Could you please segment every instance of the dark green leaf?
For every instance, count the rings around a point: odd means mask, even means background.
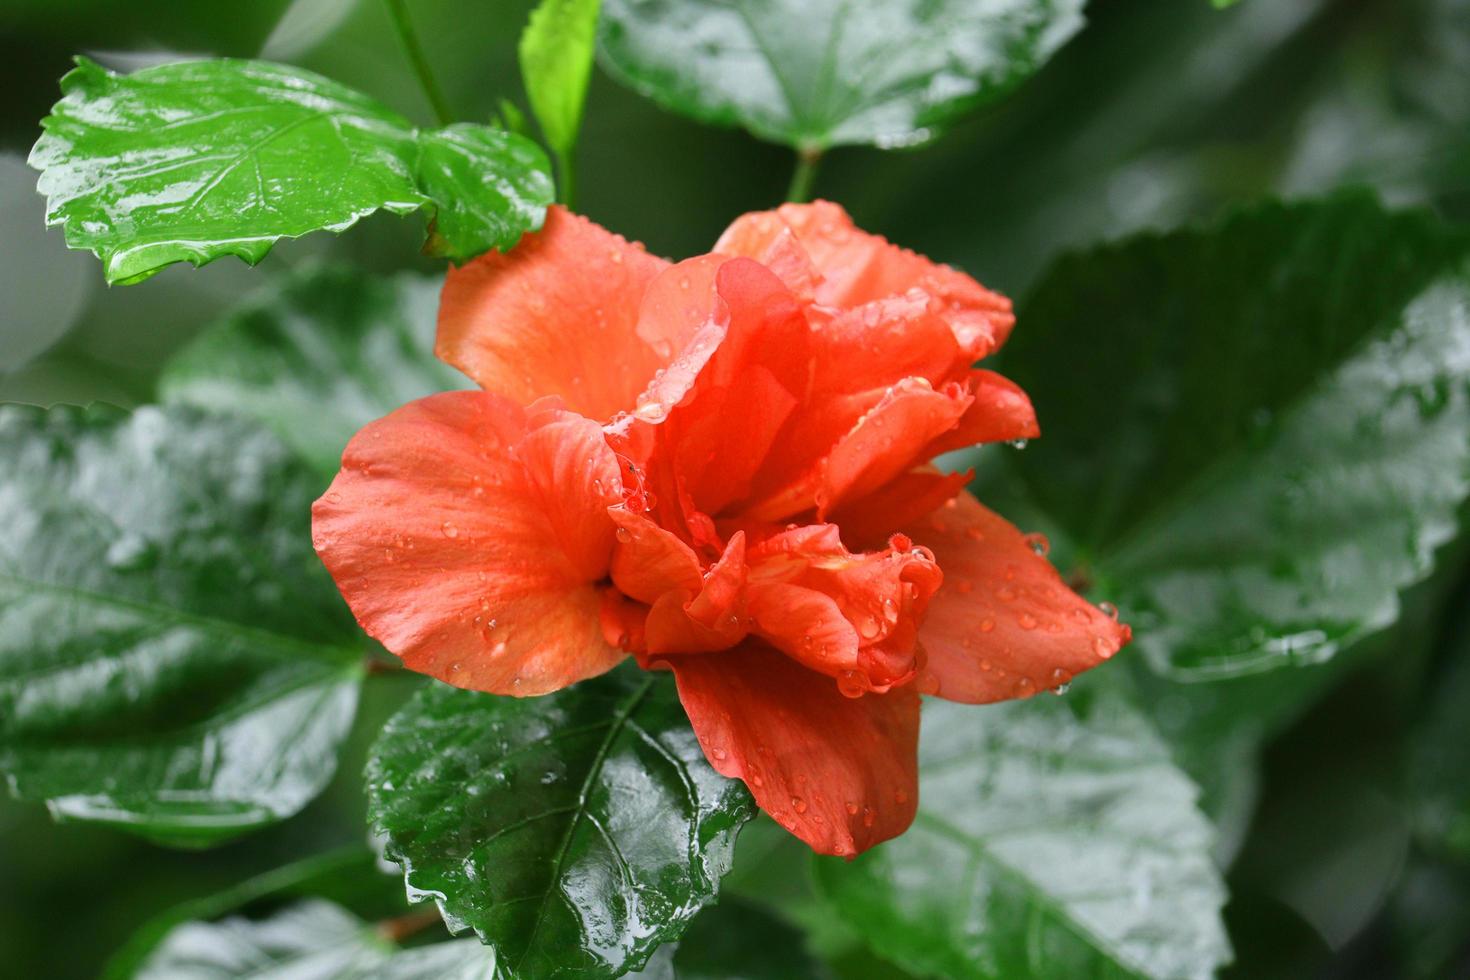
[[[143,409],[130,416],[104,407],[41,409],[0,406],[0,765],[17,797],[46,802],[56,817],[107,821],[158,838],[205,843],[292,815],[325,785],[355,710],[361,655],[357,629],[310,547],[308,508],[320,485],[270,433],[243,419],[205,415],[191,409]]]
[[[1325,659],[1344,644],[1396,620],[1399,591],[1429,573],[1435,549],[1456,533],[1455,512],[1470,490],[1470,287],[1461,265],[1466,243],[1423,214],[1390,215],[1364,196],[1346,196],[1315,204],[1261,206],[1212,230],[1144,236],[1058,262],[1027,302],[1004,368],[1037,404],[1045,435],[1017,459],[1036,502],[1075,539],[1078,565],[1135,626],[1135,645],[1160,671],[1186,679],[1216,678]]]
[[[854,3],[842,0],[609,0],[604,5],[601,49],[605,65],[625,83],[669,109],[714,124],[743,126],[761,138],[812,150],[845,143],[905,146],[928,141],[964,111],[999,98],[1031,74],[1082,26],[1082,0],[899,0],[887,3]]]
[[[170,361],[160,379],[160,393],[166,401],[236,411],[261,419],[323,474],[335,473],[345,444],[360,427],[419,397],[466,385],[464,377],[435,358],[432,352],[440,281],[407,274],[388,279],[345,268],[322,268],[290,276],[258,299],[208,329]]]
[[[64,225],[68,244],[98,254],[109,282],[138,282],[177,261],[201,265],[227,254],[256,264],[278,240],[324,229],[338,232],[378,209],[401,214],[427,206],[440,212],[436,240],[440,253],[463,259],[490,248],[510,248],[525,230],[538,227],[553,192],[544,155],[532,143],[501,130],[465,125],[423,133],[371,98],[310,72],[264,62],[220,60],[166,64],[121,77],[83,58],[62,81],[63,98],[42,123],[45,132],[32,150],[31,165],[42,171],[39,188],[49,201],[48,223]]]
[[[310,977],[325,980],[490,980],[495,974],[495,953],[472,940],[455,940],[401,951],[371,927],[338,906],[322,900],[306,900],[261,921],[233,917],[216,923],[190,922],[175,927],[134,975],[139,980],[254,980]]]
[[[804,935],[752,903],[731,897],[722,897],[718,904],[698,915],[683,936],[671,961],[678,980],[813,980],[820,975],[820,969],[803,948]]]
[[[1116,976],[1167,978],[1209,977],[1230,955],[1219,914],[1225,892],[1211,859],[1212,831],[1195,806],[1196,788],[1174,765],[1148,722],[1116,696],[1080,697],[1080,691],[1063,699],[1049,698],[989,707],[982,711],[945,702],[926,703],[921,741],[921,802],[916,823],[905,835],[849,862],[818,860],[817,878],[838,912],[881,954],[920,974],[956,978]]]
[[[600,0],[543,0],[533,11],[519,44],[519,55],[523,81],[532,109],[553,152],[562,157],[569,155],[576,142],[593,61]]]
[[[410,891],[435,898],[453,928],[471,927],[497,949],[506,976],[611,977],[642,967],[658,944],[677,938],[691,917],[715,896],[720,878],[728,870],[738,829],[755,811],[744,785],[722,778],[709,767],[666,678],[652,676],[628,667],[547,697],[514,700],[435,684],[423,691],[388,724],[368,763],[371,822],[387,837],[386,855],[403,866]]]
[[[1462,615],[1450,645],[1448,661],[1435,679],[1424,714],[1414,734],[1410,769],[1415,828],[1423,844],[1433,853],[1451,856],[1470,864],[1470,618]]]

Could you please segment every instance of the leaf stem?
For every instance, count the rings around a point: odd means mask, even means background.
[[[797,161],[787,193],[786,200],[792,203],[805,203],[810,199],[813,186],[823,152],[819,147],[803,147],[797,150]]]
[[[575,191],[574,155],[575,151],[574,147],[568,147],[566,151],[556,153],[558,183],[558,201],[569,210],[574,209]]]
[[[439,125],[446,126],[453,122],[454,116],[433,74],[426,56],[409,18],[406,0],[385,0],[385,5],[409,60],[418,78],[422,88],[436,115]]]
[[[423,930],[441,922],[442,918],[436,905],[430,903],[425,907],[412,910],[402,915],[381,921],[376,924],[375,931],[382,939],[395,944],[400,944],[406,939]]]

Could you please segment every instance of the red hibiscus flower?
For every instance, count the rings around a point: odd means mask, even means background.
[[[442,296],[437,351],[484,390],[439,394],[410,404],[361,430],[346,449],[340,473],[313,510],[316,546],[362,626],[411,668],[464,688],[511,695],[541,695],[610,669],[631,653],[644,668],[669,669],[704,752],[718,772],[745,780],[760,806],[820,853],[852,855],[903,831],[915,817],[920,693],[976,704],[1025,696],[1060,685],[1118,651],[1130,631],[1070,591],[1025,536],[962,490],[968,475],[946,475],[928,464],[936,454],[974,444],[1038,435],[1029,399],[1004,377],[971,366],[1000,347],[1014,322],[1009,301],[966,276],[857,230],[841,207],[822,202],[740,217],[707,255],[671,264],[561,208],[510,254],[489,254],[450,273]]]

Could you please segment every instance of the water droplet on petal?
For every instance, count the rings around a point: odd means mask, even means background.
[[[458,537],[459,531],[457,527],[450,521],[444,521],[441,526],[441,531],[445,537],[453,539]]]
[[[864,806],[862,813],[862,820],[864,827],[872,827],[875,820],[874,814],[871,808]]]
[[[995,622],[993,618],[987,617],[980,621],[979,626],[979,630],[984,633],[988,633],[994,630],[995,626]]]
[[[874,617],[868,616],[864,616],[858,626],[859,635],[864,639],[870,640],[874,639],[879,635],[880,629],[878,621]]]
[[[1025,535],[1025,541],[1032,551],[1039,556],[1046,556],[1049,552],[1050,548],[1050,544],[1049,540],[1045,534],[1038,532],[1034,532]]]
[[[859,805],[850,801],[845,803],[845,809],[849,815],[856,815],[859,811]]]
[[[1038,624],[1037,618],[1029,613],[1023,613],[1018,617],[1018,622],[1021,627],[1026,630],[1034,630]]]
[[[806,801],[799,797],[793,796],[791,799],[791,806],[796,813],[801,814],[806,812],[808,808]]]
[[[854,670],[844,670],[839,673],[837,679],[837,686],[842,695],[849,698],[857,698],[862,696],[870,689],[867,679],[861,672]]]
[[[619,526],[615,532],[615,536],[618,541],[625,543],[631,542],[633,537],[629,529]]]
[[[1021,677],[1014,684],[1013,691],[1016,697],[1021,698],[1029,697],[1035,693],[1035,685],[1028,677]]]
[[[890,597],[883,600],[883,606],[884,618],[891,624],[897,623],[899,618],[899,611],[896,602]]]
[[[1117,607],[1111,603],[1105,601],[1097,604],[1099,610],[1116,622],[1119,617],[1119,613]]]

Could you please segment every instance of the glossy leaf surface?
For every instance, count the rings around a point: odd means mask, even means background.
[[[320,485],[271,434],[249,421],[183,409],[143,409],[129,416],[115,410],[6,406],[0,409],[0,764],[16,797],[46,802],[56,817],[104,821],[168,840],[206,843],[292,815],[326,785],[355,709],[361,648],[355,624],[311,550],[307,508]]]
[[[397,949],[367,924],[331,902],[313,899],[285,908],[269,918],[257,921],[235,917],[214,923],[188,922],[174,928],[135,974],[136,980],[282,980],[289,978],[319,978],[323,980],[490,980],[494,975],[494,952],[471,940],[457,940],[404,950]]]
[[[171,360],[159,381],[160,393],[166,401],[233,411],[260,419],[320,472],[335,475],[346,443],[359,428],[408,402],[439,391],[465,387],[467,379],[432,355],[440,281],[408,274],[389,279],[345,268],[319,268],[292,276],[205,331]]]
[[[438,252],[463,260],[490,248],[508,248],[541,221],[553,193],[544,155],[530,142],[501,130],[464,124],[423,133],[370,97],[309,72],[266,62],[215,60],[166,64],[121,77],[83,58],[62,80],[63,97],[42,124],[45,130],[29,160],[42,174],[38,188],[49,199],[48,223],[64,225],[68,245],[98,254],[109,282],[138,282],[174,262],[188,261],[197,266],[230,254],[254,265],[280,240],[318,230],[341,231],[375,210],[404,214],[427,206],[439,214],[433,242]]]
[[[745,786],[723,778],[708,766],[667,678],[643,673],[629,666],[554,694],[525,700],[494,696],[435,684],[425,689],[390,722],[373,751],[368,770],[371,821],[387,837],[386,855],[402,865],[410,892],[434,897],[452,926],[473,928],[497,953],[505,976],[611,977],[642,967],[658,944],[676,939],[695,912],[714,898],[720,878],[728,870],[738,829],[755,811]]]
[[[838,913],[883,956],[918,974],[957,978],[1094,977],[1208,978],[1230,955],[1219,913],[1226,895],[1210,855],[1213,833],[1195,806],[1196,788],[1170,761],[1167,749],[1144,718],[1115,696],[1083,697],[1078,692],[1063,699],[1040,698],[977,710],[946,702],[927,702],[921,739],[921,794],[919,815],[911,831],[852,862],[818,860],[817,879]]]
[[[1026,303],[1004,367],[1037,404],[1043,435],[1016,460],[1036,503],[1077,542],[1076,563],[1135,628],[1135,645],[1157,669],[1183,679],[1207,679],[1323,660],[1349,641],[1395,621],[1400,590],[1429,573],[1436,548],[1456,533],[1456,509],[1470,491],[1470,282],[1462,268],[1466,243],[1423,214],[1388,214],[1366,196],[1350,195],[1312,204],[1266,206],[1236,216],[1216,229],[1136,238],[1058,262]]]
[[[910,145],[928,141],[963,112],[999,97],[1028,77],[1082,26],[1082,0],[900,0],[884,3],[852,3],[845,0],[605,0],[600,46],[604,63],[617,77],[666,108],[710,123],[742,126],[763,139],[811,149],[843,144]]]

